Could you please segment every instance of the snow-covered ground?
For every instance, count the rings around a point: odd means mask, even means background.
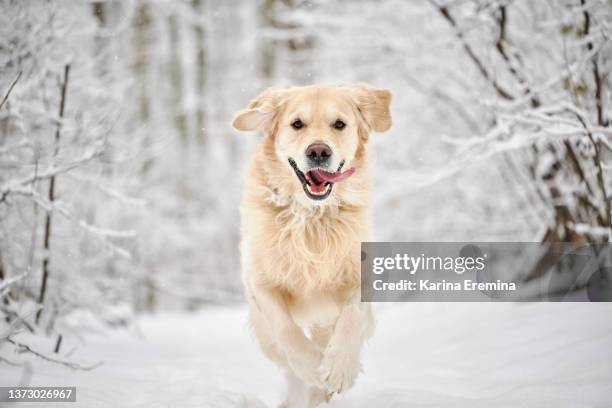
[[[466,304],[406,303],[377,305],[378,330],[364,350],[363,363],[365,372],[348,394],[334,398],[328,407],[383,407],[556,407],[612,407],[612,304],[567,303],[500,304],[482,303]],[[211,308],[195,315],[168,315],[144,317],[137,321],[141,335],[119,331],[103,336],[90,334],[73,358],[93,362],[101,360],[105,363],[93,371],[76,371],[34,359],[30,385],[64,385],[77,387],[77,403],[65,403],[66,407],[275,407],[282,399],[284,387],[282,373],[262,356],[248,332],[245,307]],[[23,376],[23,368],[0,365],[0,386],[16,385]],[[19,403],[21,407],[42,405]],[[2,348],[3,357],[10,358]]]

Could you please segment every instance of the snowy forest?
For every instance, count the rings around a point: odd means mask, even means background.
[[[388,134],[372,137],[376,194],[373,201],[374,239],[381,241],[507,241],[596,243],[609,242],[612,231],[612,6],[611,0],[328,0],[87,0],[0,0],[0,317],[0,368],[23,365],[31,357],[78,369],[93,369],[99,360],[82,340],[82,333],[130,326],[138,316],[193,312],[243,302],[239,260],[239,206],[245,167],[260,135],[238,133],[230,127],[232,116],[267,86],[364,82],[393,90],[393,127]]]

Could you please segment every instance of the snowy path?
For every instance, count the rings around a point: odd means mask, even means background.
[[[336,398],[327,406],[336,408],[383,407],[573,407],[612,407],[612,304],[561,303],[549,304],[415,304],[378,304],[378,330],[364,351],[364,374],[346,396]],[[280,402],[284,386],[281,373],[260,354],[246,327],[246,309],[241,308],[213,308],[195,315],[167,315],[143,318],[139,322],[142,338],[120,331],[104,337],[91,335],[79,352],[93,360],[104,360],[104,365],[91,372],[74,371],[36,361],[31,379],[31,385],[77,385],[78,403],[63,404],[70,407],[274,407]],[[21,369],[1,365],[0,370],[0,385],[15,385],[22,374]],[[42,405],[19,403],[19,407]]]

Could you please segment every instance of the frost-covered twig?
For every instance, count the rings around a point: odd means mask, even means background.
[[[9,318],[10,324],[6,331],[8,333],[12,333],[12,332],[16,326],[17,328],[20,323],[31,333],[35,333],[35,329],[28,321],[26,317],[22,316],[14,310],[9,309],[9,305],[0,304],[0,310]]]
[[[593,75],[595,86],[595,93],[597,118],[597,122],[600,126],[605,124],[603,113],[602,88],[602,79],[600,74],[598,61],[597,59],[597,55],[592,56]],[[590,30],[590,22],[591,20],[589,10],[585,7],[586,3],[586,0],[580,0],[583,7],[584,26],[583,31],[585,37],[588,37]],[[589,51],[593,51],[593,42],[589,39],[586,45]]]
[[[530,101],[533,108],[536,108],[541,105],[539,99],[536,95],[532,94],[525,78],[521,76],[517,69],[514,67],[506,50],[506,44],[507,40],[506,35],[506,28],[507,20],[506,5],[503,4],[498,7],[499,16],[498,20],[499,30],[499,35],[495,45],[498,52],[507,65],[509,71],[517,80],[519,84],[523,86],[525,94],[530,94]]]
[[[93,180],[74,173],[67,173],[67,177],[68,176],[76,180],[90,184],[96,188],[103,192],[110,197],[114,198],[123,203],[133,206],[138,207],[142,207],[146,205],[147,201],[143,199],[138,198],[129,196],[120,191],[98,181]]]
[[[67,219],[76,223],[85,230],[104,237],[115,237],[126,238],[135,236],[136,232],[132,230],[123,231],[100,227],[90,224],[76,216],[68,209],[63,201],[59,200],[52,202],[35,192],[31,192],[30,196],[31,196],[36,204],[46,211],[52,212],[56,211]]]
[[[74,362],[66,361],[47,356],[42,353],[35,350],[28,345],[14,340],[9,336],[5,338],[7,342],[16,346],[19,352],[27,352],[37,357],[49,362],[63,365],[69,368],[77,370],[90,371],[102,365],[104,363],[101,361],[92,365],[85,366]]]
[[[1,110],[3,106],[8,99],[14,87],[20,78],[21,78],[22,72],[20,71],[14,80],[9,87],[8,91],[7,92],[0,103],[0,108]]]
[[[455,31],[456,35],[461,42],[464,49],[469,58],[470,58],[486,81],[490,83],[500,97],[508,100],[512,100],[515,98],[507,91],[494,79],[480,59],[476,55],[472,48],[465,40],[462,33],[458,29],[457,23],[451,15],[447,6],[438,5],[434,0],[428,0],[449,23]]]
[[[70,66],[69,64],[64,67],[64,79],[62,85],[59,112],[59,122],[56,129],[54,152],[53,156],[54,158],[58,155],[62,119],[63,119],[65,110],[66,96],[70,70]],[[43,258],[42,265],[42,280],[38,300],[39,305],[44,305],[44,302],[49,274],[49,257],[48,255]],[[48,254],[50,246],[52,214],[48,210],[45,215],[45,224],[43,242],[44,251]],[[56,175],[50,177],[50,180],[48,194],[48,199],[52,204],[55,199],[55,193]],[[43,307],[37,311],[35,322],[38,323],[42,313]]]
[[[135,236],[136,232],[132,230],[125,231],[121,231],[94,226],[79,218],[66,208],[61,201],[56,200],[55,202],[51,203],[46,199],[33,191],[29,191],[29,195],[33,198],[33,202],[38,205],[46,211],[56,211],[68,219],[76,223],[86,231],[92,233],[97,237],[101,239],[104,245],[114,253],[116,253],[127,259],[131,259],[131,255],[130,252],[113,244],[106,239],[108,237],[119,237],[126,238]]]
[[[41,171],[37,171],[30,175],[19,180],[8,182],[1,187],[0,188],[0,194],[7,195],[15,191],[20,191],[21,187],[28,185],[36,181],[46,180],[70,171],[100,156],[102,152],[99,148],[95,147],[86,152],[82,157],[67,164],[62,166],[57,166],[53,165],[46,169]]]
[[[2,296],[5,290],[7,290],[10,286],[19,281],[27,276],[27,272],[22,273],[22,274],[9,278],[0,281],[0,296]]]
[[[608,227],[598,227],[588,224],[571,224],[571,227],[577,232],[583,234],[593,235],[605,237],[609,238],[612,234],[612,229]]]
[[[597,175],[597,179],[605,209],[605,216],[606,226],[611,227],[612,225],[612,206],[610,202],[610,197],[608,196],[604,172],[602,165],[602,158],[600,145],[594,138],[588,127],[586,120],[577,115],[578,119],[583,125],[587,133],[588,138],[592,144],[595,152],[593,159],[594,163],[598,170]]]

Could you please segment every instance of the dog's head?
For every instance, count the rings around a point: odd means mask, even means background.
[[[233,121],[234,129],[245,131],[264,129],[263,153],[265,157],[262,161],[268,185],[284,196],[290,196],[306,205],[326,204],[331,196],[347,201],[352,191],[351,187],[363,182],[365,145],[370,131],[381,132],[387,131],[391,125],[390,105],[391,94],[388,90],[372,88],[364,85],[328,87],[315,86],[268,89],[251,101],[247,108],[238,112]]]

